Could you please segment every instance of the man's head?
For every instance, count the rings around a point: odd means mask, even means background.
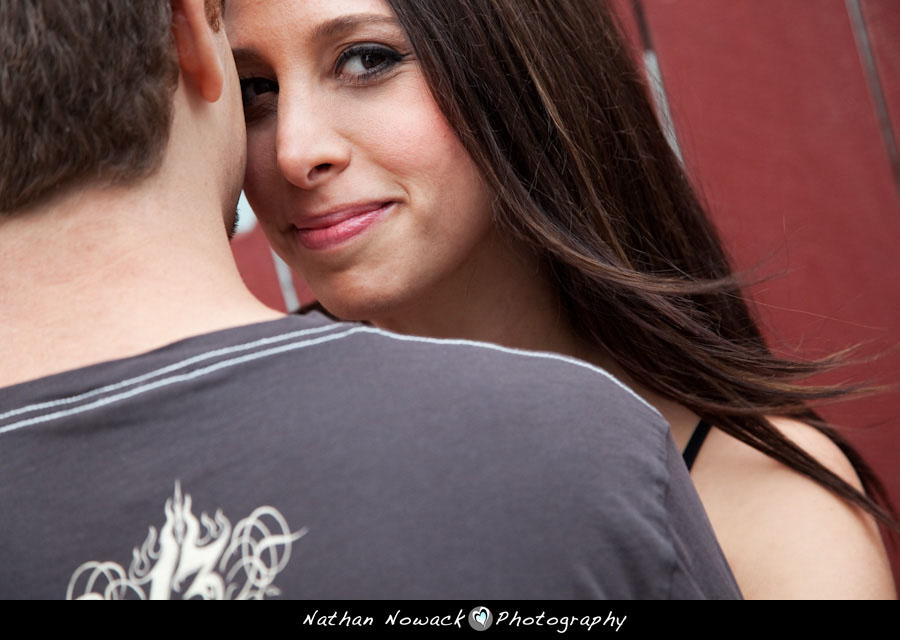
[[[172,124],[173,96],[179,80],[179,59],[173,36],[172,0],[3,0],[0,4],[0,216],[19,210],[81,183],[121,184],[150,175],[160,164]],[[205,0],[208,22],[216,31],[223,0]]]

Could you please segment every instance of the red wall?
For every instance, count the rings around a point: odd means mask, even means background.
[[[822,410],[822,414],[842,427],[882,477],[896,505],[900,506],[900,394],[896,386],[900,379],[900,273],[894,251],[900,236],[900,174],[892,153],[900,120],[900,4],[895,0],[862,0],[863,28],[854,29],[851,1],[786,2],[779,0],[641,0],[640,4],[656,55],[686,164],[702,191],[737,266],[759,276],[778,275],[750,290],[773,348],[796,355],[815,358],[860,342],[866,345],[859,355],[881,355],[878,361],[846,368],[821,379],[828,382],[859,381],[893,384],[895,389]],[[864,64],[866,38],[871,47],[876,69],[871,73]],[[883,93],[890,127],[879,116],[878,89]],[[635,4],[620,1],[619,7],[631,14]],[[900,558],[894,553],[895,576],[900,570]]]

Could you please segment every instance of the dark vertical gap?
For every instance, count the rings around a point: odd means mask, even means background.
[[[642,46],[645,51],[654,51],[648,24],[644,10],[642,0],[632,0],[632,8],[638,27]]]
[[[858,50],[875,107],[876,113],[883,139],[888,155],[896,188],[900,195],[900,154],[898,150],[897,141],[891,121],[878,71],[860,4],[860,0],[846,0],[846,5]]]

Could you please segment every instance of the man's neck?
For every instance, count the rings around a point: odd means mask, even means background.
[[[207,204],[162,197],[160,190],[111,188],[87,190],[0,222],[0,387],[110,360],[139,354],[190,336],[276,318],[281,315],[258,302],[245,288],[233,262],[220,212],[199,210]]]

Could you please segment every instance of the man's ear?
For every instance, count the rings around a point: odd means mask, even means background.
[[[225,69],[215,43],[212,28],[207,21],[204,0],[171,0],[172,8],[172,27],[181,71],[196,87],[203,99],[212,102],[217,101],[223,91]]]

